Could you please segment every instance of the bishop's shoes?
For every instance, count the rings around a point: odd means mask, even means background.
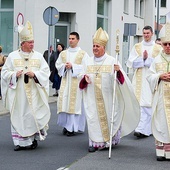
[[[136,136],[138,138],[145,138],[149,136],[143,134],[139,132],[134,132],[134,136]]]
[[[69,131],[65,128],[64,127],[62,134],[63,132],[63,135],[69,136],[67,137],[74,136],[75,135],[74,131],[72,132]]]
[[[14,151],[28,150],[29,150],[37,148],[38,144],[37,140],[34,139],[33,143],[32,141],[32,145],[24,147],[22,146],[18,146],[20,145],[15,146]]]

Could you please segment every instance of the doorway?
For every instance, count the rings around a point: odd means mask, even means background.
[[[69,24],[57,24],[56,26],[55,24],[54,39],[55,39],[54,44],[55,44],[54,46],[56,49],[56,44],[61,43],[65,46],[66,49],[68,46],[68,42],[69,28]]]

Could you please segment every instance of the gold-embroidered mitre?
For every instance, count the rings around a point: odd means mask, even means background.
[[[28,21],[27,21],[25,25],[25,28],[23,25],[19,25],[18,28],[19,35],[20,39],[20,42],[34,40],[33,33],[33,31],[31,23]]]
[[[164,43],[165,42],[170,42],[170,24],[168,21],[162,28],[160,31],[159,36],[160,37],[162,42]]]
[[[109,37],[106,31],[105,31],[100,27],[96,32],[93,37],[93,43],[96,43],[103,46],[106,46],[109,39]]]

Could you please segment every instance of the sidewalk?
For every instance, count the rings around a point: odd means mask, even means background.
[[[55,97],[51,96],[55,93],[54,89],[50,88],[50,94],[48,95],[50,95],[49,99],[49,103],[57,102],[57,97]],[[2,102],[2,100],[0,100],[0,116],[3,115],[10,113],[9,112],[9,111],[4,108]],[[51,87],[51,86],[50,85],[50,87]]]

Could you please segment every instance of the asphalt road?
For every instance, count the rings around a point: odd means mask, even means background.
[[[154,138],[152,137],[141,139],[136,138],[131,134],[121,139],[121,143],[112,149],[112,155],[111,159],[108,159],[108,150],[100,151],[93,153],[88,153],[88,138],[87,131],[83,134],[79,134],[72,137],[62,136],[62,128],[56,125],[57,120],[56,109],[56,103],[52,103],[50,106],[52,114],[51,119],[49,123],[49,129],[47,138],[45,141],[39,142],[38,148],[34,150],[20,151],[17,152],[13,151],[14,146],[11,138],[10,125],[10,120],[9,116],[0,116],[0,170],[62,170],[66,169],[73,170],[166,170],[170,169],[170,161],[160,162],[156,161],[154,141]]]
[[[4,116],[0,116],[0,170],[52,170],[56,170],[62,167],[65,167],[71,164],[77,160],[87,155],[88,153],[87,148],[88,150],[88,142],[87,131],[83,134],[78,134],[72,137],[62,136],[62,128],[57,125],[56,103],[52,103],[50,106],[52,114],[51,119],[49,125],[48,135],[45,141],[38,142],[39,146],[35,150],[15,151],[13,150],[14,148],[13,142],[11,137],[10,126],[10,119],[9,115]]]

